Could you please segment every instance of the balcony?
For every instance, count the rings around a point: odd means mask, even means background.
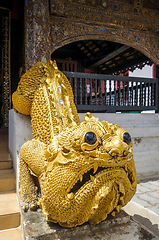
[[[94,112],[110,112],[112,113],[126,111],[133,111],[158,110],[158,95],[157,97],[158,89],[158,79],[146,78],[136,78],[132,77],[107,75],[99,74],[90,74],[75,72],[68,72],[65,71],[63,72],[69,80],[73,90],[74,96],[74,100],[77,107],[78,112],[83,112],[87,111]]]

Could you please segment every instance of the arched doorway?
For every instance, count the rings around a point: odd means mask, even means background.
[[[51,58],[56,59],[59,69],[63,71],[82,72],[89,73],[108,74],[112,74],[119,75],[120,71],[124,72],[131,69],[134,65],[146,64],[151,65],[152,61],[146,56],[138,50],[126,45],[117,42],[113,42],[104,40],[98,40],[86,39],[88,40],[76,41],[66,45],[60,48],[53,52]]]
[[[92,23],[92,25],[89,25],[85,22],[80,23],[71,21],[68,22],[64,19],[60,19],[59,23],[58,18],[54,20],[50,33],[51,37],[51,47],[52,53],[58,49],[71,43],[82,41],[93,40],[100,41],[98,40],[115,42],[119,44],[128,46],[135,49],[139,51],[150,59],[156,64],[159,64],[158,35],[152,32],[143,31],[124,28],[120,28],[115,24],[111,25],[99,24]]]
[[[109,112],[124,111],[140,111],[148,109],[152,109],[156,110],[156,92],[157,84],[156,80],[148,79],[149,80],[143,79],[142,82],[139,78],[133,79],[129,78],[129,71],[134,70],[135,67],[141,68],[145,65],[152,65],[153,63],[148,57],[136,49],[120,43],[103,40],[98,40],[86,39],[88,40],[76,41],[57,49],[52,55],[52,60],[56,59],[58,67],[62,71],[66,71],[64,73],[70,80],[75,96],[75,102],[79,111],[82,111],[87,108],[87,111],[105,111]],[[122,76],[127,76],[126,78]]]

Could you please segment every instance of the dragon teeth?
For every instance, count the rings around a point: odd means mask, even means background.
[[[97,204],[91,208],[95,210],[98,209],[98,204]]]
[[[95,177],[94,178],[91,174],[90,176],[90,180],[93,181],[94,181]]]
[[[98,169],[98,163],[94,163],[94,170],[93,174],[95,174]]]
[[[71,193],[67,194],[67,198],[70,200],[74,199],[74,195],[71,191]]]
[[[83,175],[81,173],[79,176],[80,181],[81,183],[83,179]]]

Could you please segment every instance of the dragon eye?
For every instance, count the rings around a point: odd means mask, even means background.
[[[128,146],[131,142],[131,138],[130,134],[126,132],[125,134],[124,132],[123,138],[124,142],[128,144]]]
[[[93,145],[96,141],[97,140],[96,137],[95,133],[91,132],[88,132],[85,136],[85,142],[91,145]]]

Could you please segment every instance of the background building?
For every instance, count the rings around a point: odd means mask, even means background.
[[[110,0],[96,0],[92,1],[86,0],[67,0],[63,1],[43,0],[28,0],[24,1],[16,0],[7,0],[0,3],[0,23],[2,27],[0,34],[0,106],[1,110],[0,121],[0,126],[8,126],[8,111],[11,107],[11,95],[16,89],[20,76],[38,61],[42,61],[46,62],[50,59],[55,59],[60,70],[70,72],[78,72],[111,75],[116,76],[126,75],[129,70],[133,71],[136,68],[142,68],[142,66],[155,64],[156,68],[154,76],[158,78],[159,52],[159,20],[159,5],[158,1],[152,0],[122,0],[113,2]],[[118,92],[113,94],[109,87],[111,83],[108,83],[106,87],[98,81],[90,84],[90,81],[84,81],[82,91],[88,96],[91,92],[95,91],[95,97],[99,99],[99,95],[103,96],[105,89],[109,89],[110,95],[116,94],[115,97],[119,99],[120,94],[118,91],[126,91],[127,80],[119,83],[115,78],[116,86],[112,87]],[[157,108],[158,94],[156,94],[154,102],[154,109],[157,113]],[[148,82],[145,86],[151,94],[153,87],[148,88]],[[158,92],[158,85],[154,83],[155,92]],[[138,91],[134,87],[130,88],[132,92]],[[73,89],[76,86],[75,82],[71,82]],[[88,80],[88,75],[84,77]],[[92,112],[93,107],[89,108]],[[74,94],[77,94],[74,89]],[[93,88],[92,84],[95,84]],[[102,89],[100,94],[100,88]],[[104,101],[106,102],[106,96]],[[116,111],[117,109],[111,110]]]

